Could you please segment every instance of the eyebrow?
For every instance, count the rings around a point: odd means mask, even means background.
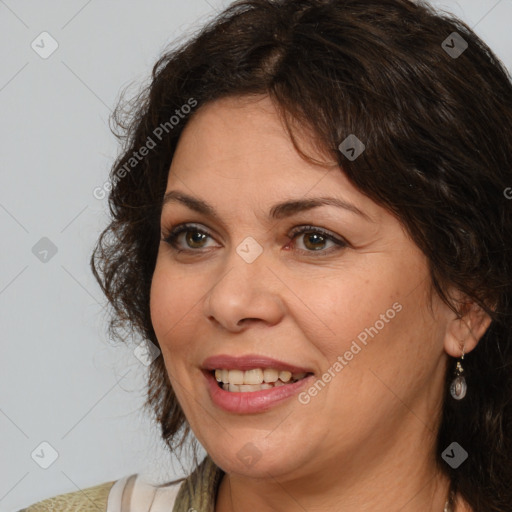
[[[370,222],[374,222],[369,216],[354,205],[339,198],[327,197],[312,198],[296,200],[290,200],[275,204],[270,210],[269,215],[270,219],[281,219],[286,218],[298,213],[322,206],[333,206],[344,209],[360,216]],[[220,221],[220,216],[210,204],[200,199],[175,190],[171,190],[165,194],[163,199],[162,208],[166,205],[174,202],[178,202],[199,213],[213,218]]]

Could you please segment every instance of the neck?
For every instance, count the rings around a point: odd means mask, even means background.
[[[364,449],[344,455],[342,463],[339,453],[328,459],[313,461],[301,470],[294,470],[292,478],[290,472],[280,474],[269,468],[268,478],[254,478],[240,474],[226,473],[219,486],[215,512],[231,512],[254,509],[260,512],[287,511],[301,509],[319,512],[338,510],[342,502],[344,512],[359,512],[366,509],[375,512],[388,512],[392,510],[412,510],[419,512],[443,512],[450,489],[450,479],[442,473],[431,456],[435,449],[435,441],[431,435],[427,442],[425,435],[414,438],[397,433],[393,440],[382,441],[375,436],[374,447],[370,439]],[[452,512],[471,512],[459,501]],[[387,450],[382,448],[387,444]]]
[[[289,483],[284,484],[276,479],[265,482],[251,483],[233,475],[225,474],[220,485],[215,508],[215,512],[231,512],[254,509],[262,512],[289,511],[300,509],[324,512],[336,510],[342,502],[344,512],[359,512],[363,510],[371,510],[375,512],[389,512],[389,510],[412,510],[426,512],[443,512],[449,491],[449,482],[442,477],[434,477],[422,488],[411,486],[404,486],[397,490],[374,488],[372,493],[362,496],[356,494],[355,489],[348,493],[340,492],[339,488],[334,490],[329,496],[323,493],[306,494],[299,485],[293,486]],[[457,505],[452,512],[471,512],[470,510]]]

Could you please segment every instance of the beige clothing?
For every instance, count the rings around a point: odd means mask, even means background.
[[[208,455],[188,478],[163,486],[155,486],[144,480],[140,474],[135,474],[78,491],[59,495],[33,504],[18,512],[174,512],[214,512],[218,488],[224,472],[214,464]]]

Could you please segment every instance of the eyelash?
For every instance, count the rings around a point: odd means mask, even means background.
[[[342,250],[350,245],[344,240],[336,237],[324,230],[313,226],[308,225],[295,228],[289,233],[290,240],[293,240],[301,234],[308,233],[318,234],[328,240],[332,241],[336,246],[329,249],[321,250],[305,250],[299,249],[298,252],[308,255],[319,253],[325,255]],[[200,253],[202,249],[181,249],[177,247],[176,239],[183,233],[190,232],[199,233],[211,237],[208,232],[192,224],[182,224],[173,228],[167,233],[164,234],[162,240],[168,244],[176,253]]]

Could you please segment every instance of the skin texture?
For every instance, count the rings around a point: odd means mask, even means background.
[[[225,98],[205,106],[186,124],[170,169],[166,191],[177,190],[209,202],[219,213],[220,221],[193,211],[175,201],[164,206],[161,219],[163,237],[176,225],[190,222],[209,234],[203,241],[192,227],[175,241],[190,252],[177,253],[166,241],[161,242],[151,288],[151,317],[174,391],[197,439],[227,475],[221,481],[215,512],[308,510],[314,512],[338,510],[341,502],[344,512],[379,511],[442,511],[448,494],[448,480],[434,467],[435,437],[439,423],[447,356],[471,352],[491,320],[474,306],[461,321],[435,294],[429,311],[430,280],[426,258],[407,235],[398,220],[351,185],[339,167],[314,165],[301,158],[292,145],[269,98]],[[375,324],[396,302],[402,307],[367,343],[308,404],[301,404],[295,396],[264,412],[245,416],[222,411],[212,403],[200,369],[205,358],[218,354],[241,355],[255,353],[311,368],[319,379],[348,349],[361,332]],[[370,220],[344,209],[325,205],[278,221],[267,218],[270,209],[276,202],[322,196],[336,197],[357,206]],[[344,249],[326,238],[315,239],[310,232],[290,238],[292,228],[307,225],[322,228],[349,243]],[[250,235],[263,247],[263,253],[250,265],[236,253],[237,246]],[[256,446],[261,458],[248,467],[236,454],[249,442]],[[459,502],[456,511],[470,510]],[[321,158],[311,147],[308,154]],[[306,137],[301,146],[308,149]]]

